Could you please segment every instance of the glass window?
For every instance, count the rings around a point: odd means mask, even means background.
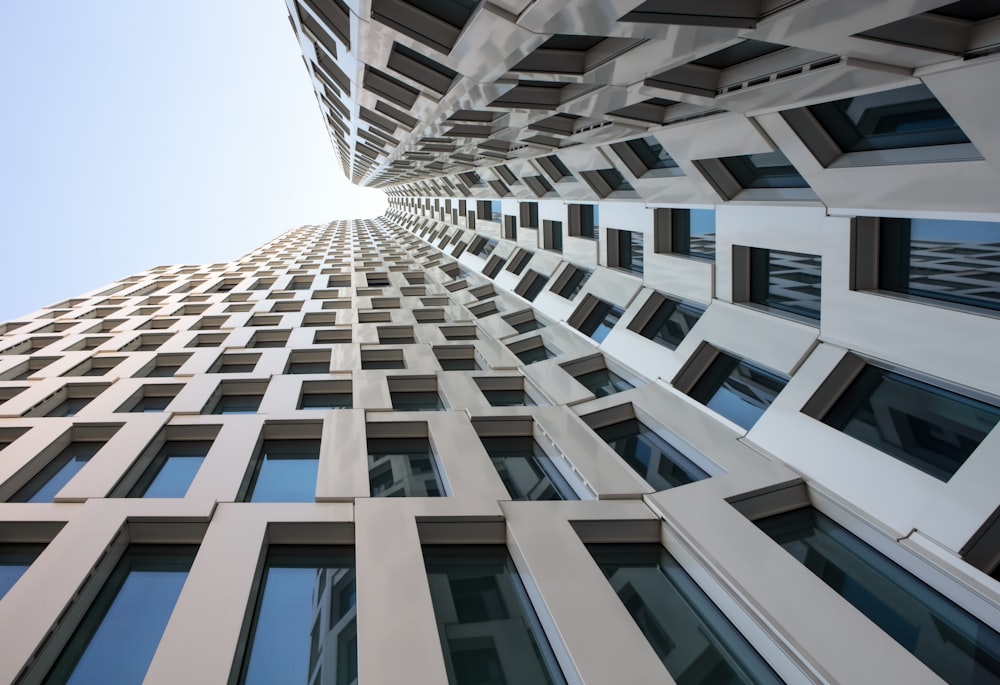
[[[142,683],[194,559],[196,548],[192,546],[141,545],[128,548],[95,599],[46,678],[45,683],[56,684],[112,683],[123,685]]]
[[[320,440],[298,439],[287,440],[264,440],[256,462],[247,500],[253,502],[314,502],[318,472]]]
[[[613,233],[609,234],[609,249],[616,249],[617,267],[641,275],[644,267],[643,240],[643,233],[622,230],[610,229]]]
[[[573,267],[568,267],[572,272],[558,291],[557,294],[566,299],[573,299],[580,291],[591,275],[590,271]]]
[[[136,413],[158,413],[163,412],[173,399],[175,394],[168,395],[144,395],[126,411]]]
[[[263,396],[259,394],[223,394],[218,400],[211,413],[216,414],[251,414],[256,413]]]
[[[549,457],[531,436],[510,436],[506,437],[480,437],[481,441],[512,499],[517,500],[567,500],[578,499],[575,492]]]
[[[724,353],[720,352],[690,391],[690,396],[745,429],[751,428],[789,380],[785,377]]]
[[[450,685],[500,685],[506,683],[525,685],[560,685],[565,683],[560,669],[511,559],[503,546],[424,546],[424,557],[432,599]]]
[[[212,441],[168,441],[163,446],[127,496],[137,498],[181,498],[185,496],[189,487],[212,445]]]
[[[553,356],[549,350],[541,344],[515,353],[518,358],[526,365],[542,361]]]
[[[87,397],[70,397],[65,399],[46,414],[47,417],[71,417],[76,416],[78,412],[82,410],[94,397],[89,396]]]
[[[1000,683],[1000,635],[929,586],[906,571],[827,517],[810,507],[762,519],[754,523],[831,588],[948,683],[955,685]]]
[[[524,298],[530,301],[534,300],[546,285],[549,279],[546,277],[536,272],[529,270],[529,276],[525,277],[531,279],[526,288],[523,294]]]
[[[969,140],[944,108],[925,85],[920,84],[897,89],[869,94],[807,107],[843,152],[852,152],[969,143]]]
[[[1000,223],[955,221],[931,219],[897,219],[883,218],[879,220],[878,288],[957,304],[1000,310]]]
[[[357,662],[355,568],[353,549],[341,547],[297,547],[273,546],[268,551],[239,682],[245,685],[272,685],[276,683],[333,683],[348,685],[357,679]]]
[[[666,151],[657,139],[651,136],[630,140],[625,143],[635,154],[647,169],[676,168],[677,164]]]
[[[39,555],[46,545],[39,544],[27,544],[5,543],[0,546],[0,598],[1,600]]]
[[[808,184],[795,168],[781,152],[772,152],[722,158],[719,160],[732,175],[739,185],[745,188],[808,188]]]
[[[576,380],[583,385],[589,390],[598,398],[625,391],[636,387],[620,376],[605,368],[575,376]]]
[[[599,343],[605,339],[624,314],[624,310],[605,301],[599,300],[579,326],[579,330]]]
[[[368,458],[371,497],[439,497],[445,495],[428,438],[369,438],[368,443]]]
[[[330,365],[328,361],[317,361],[313,362],[307,361],[302,361],[298,362],[293,362],[289,363],[287,374],[305,374],[328,373],[330,369]]]
[[[504,406],[535,406],[535,402],[531,398],[522,388],[500,389],[485,389],[481,388],[482,393],[487,399],[491,406],[503,407]]]
[[[393,409],[397,411],[431,411],[444,410],[445,407],[437,391],[432,390],[430,391],[391,391],[390,393]]]
[[[823,422],[930,475],[944,481],[948,481],[1000,420],[1000,408],[872,365],[866,365],[824,417]]]
[[[704,310],[687,303],[664,298],[647,322],[637,331],[643,336],[671,350],[675,349],[683,340],[703,314]]]
[[[677,683],[684,685],[746,684],[751,685],[778,684],[782,682],[755,650],[672,557],[659,544],[592,544],[587,547],[609,582],[663,664]]]
[[[670,248],[672,253],[714,261],[715,257],[716,235],[716,227],[715,210],[697,209],[680,209],[676,208],[670,210],[671,242]]]
[[[64,449],[10,499],[11,502],[52,502],[54,497],[83,467],[105,444],[102,442],[73,442]]]
[[[750,248],[750,301],[762,305],[812,319],[820,320],[821,300],[821,260],[819,256],[758,248]]]
[[[353,400],[351,392],[304,392],[302,393],[298,409],[318,409],[322,410],[331,409],[349,409],[353,407]]]
[[[596,433],[637,473],[657,491],[663,490],[708,478],[708,474],[673,446],[636,419],[632,419],[596,429]]]

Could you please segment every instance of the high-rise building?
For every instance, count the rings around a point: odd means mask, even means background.
[[[1000,683],[1000,366],[1000,191],[1000,5],[989,1],[511,0],[287,0],[291,18],[340,162],[353,181],[386,189],[391,209],[381,218],[298,228],[231,263],[153,268],[0,326],[0,683],[560,684],[676,683]]]

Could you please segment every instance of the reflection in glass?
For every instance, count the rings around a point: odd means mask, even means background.
[[[588,315],[580,325],[579,330],[599,343],[605,339],[624,314],[624,309],[599,299]]]
[[[951,685],[987,685],[1000,683],[1000,634],[882,555],[827,517],[810,507],[755,521],[758,526],[812,572],[902,646]]]
[[[183,586],[197,550],[194,546],[167,546],[141,545],[128,548],[99,593],[45,680],[46,684],[91,685],[126,685],[142,683]]]
[[[761,657],[672,557],[659,544],[592,544],[588,549],[655,652],[678,685],[696,685],[777,684],[782,682]]]
[[[821,260],[820,256],[757,248],[750,248],[750,301],[816,320],[820,319],[821,287]]]
[[[321,685],[349,685],[357,679],[357,654],[354,557],[352,549],[341,547],[275,547],[268,552],[239,683],[250,685],[271,685],[278,683]]]
[[[52,502],[56,494],[68,483],[99,450],[105,444],[101,442],[72,442],[64,449],[32,478],[29,482],[10,498],[10,502]]]
[[[423,411],[428,410],[433,411],[446,409],[438,393],[433,391],[396,391],[390,393],[393,409],[397,411]]]
[[[5,543],[0,546],[0,600],[8,592],[38,556],[45,547],[41,544],[27,544]]]
[[[575,493],[550,458],[531,436],[511,436],[507,437],[480,437],[483,445],[513,500],[565,500],[578,499]]]
[[[631,419],[626,421],[596,429],[597,434],[637,473],[656,490],[659,491],[704,479],[710,476],[678,450],[636,419]]]
[[[879,243],[878,288],[956,304],[1000,310],[1000,223],[922,219],[880,218],[879,223]]]
[[[427,438],[369,438],[368,443],[368,458],[370,493],[371,497],[438,497],[444,495],[444,491],[430,444]]]
[[[563,685],[565,681],[512,562],[504,546],[460,546],[424,546],[424,558],[450,685]]]
[[[250,487],[250,493],[247,499],[251,502],[314,502],[318,472],[320,440],[265,440],[261,448],[260,454],[255,464],[255,470]]]
[[[222,395],[212,410],[212,414],[251,414],[256,413],[258,409],[263,396],[258,394]]]
[[[716,237],[715,211],[704,209],[686,209],[676,208],[670,210],[671,252],[714,261]]]
[[[823,418],[823,422],[932,476],[947,481],[962,465],[1000,420],[1000,408],[872,365],[867,365]]]
[[[791,163],[781,152],[771,152],[721,158],[719,160],[732,175],[739,185],[745,188],[807,188],[808,184]]]
[[[640,331],[641,335],[671,350],[676,349],[705,311],[689,304],[668,299],[664,300]]]
[[[786,384],[789,379],[745,361],[720,352],[689,393],[692,398],[704,404],[714,411],[746,429],[752,427]]]
[[[505,390],[506,389],[492,390],[484,390],[482,392],[491,406],[535,406],[535,403],[525,391],[521,389]]]
[[[185,496],[206,455],[212,444],[212,441],[167,441],[153,459],[149,466],[129,493],[127,497],[166,498],[180,498]]]
[[[625,391],[633,388],[633,385],[620,376],[605,368],[574,377],[598,398]]]

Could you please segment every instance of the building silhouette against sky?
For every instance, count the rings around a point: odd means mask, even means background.
[[[550,684],[669,683],[1000,683],[1000,375],[997,364],[1000,247],[999,6],[993,2],[683,1],[288,0],[290,19],[340,162],[349,179],[386,190],[391,206],[382,218],[300,227],[229,263],[157,267],[0,325],[0,683]]]

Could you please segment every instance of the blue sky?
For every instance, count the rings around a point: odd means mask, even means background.
[[[11,319],[133,273],[161,264],[231,261],[282,232],[303,224],[382,213],[382,194],[349,185],[338,166],[282,0],[175,0],[163,3],[116,0],[77,2],[0,2],[0,87],[5,103],[0,118],[0,321]]]

